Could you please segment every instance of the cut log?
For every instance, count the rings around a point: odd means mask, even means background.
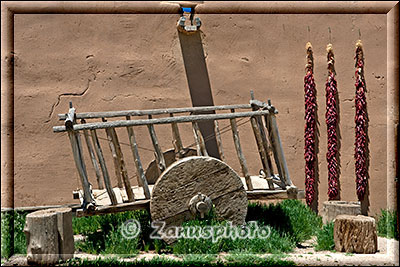
[[[64,261],[73,257],[74,249],[74,243],[72,225],[72,212],[71,208],[56,208],[52,209],[42,210],[28,214],[26,218],[26,222],[24,230],[27,242],[27,260],[28,264],[37,265],[50,265],[55,264],[62,260]]]
[[[340,215],[335,218],[334,224],[334,236],[335,250],[341,252],[356,253],[360,253],[367,254],[376,253],[377,249],[377,236],[375,219],[371,217],[360,215],[355,216],[351,215]]]

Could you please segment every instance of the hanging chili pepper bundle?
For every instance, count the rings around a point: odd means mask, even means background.
[[[314,80],[313,71],[313,53],[311,43],[308,42],[306,45],[307,56],[306,57],[307,63],[305,67],[306,73],[304,80],[305,113],[305,131],[304,135],[305,143],[305,147],[304,156],[306,164],[305,165],[305,180],[306,202],[310,207],[315,197],[315,191],[314,184],[315,186],[316,143],[316,114],[317,110],[316,93],[316,88]]]
[[[356,55],[355,57],[356,61],[355,68],[356,66],[355,76],[356,80],[355,85],[356,89],[355,104],[356,111],[355,118],[355,125],[356,123],[355,132],[356,137],[355,144],[355,155],[356,189],[358,198],[360,201],[363,200],[366,190],[368,181],[367,180],[368,173],[367,160],[368,139],[367,135],[368,125],[368,116],[366,106],[366,89],[364,75],[364,61],[362,45],[361,41],[358,41],[356,45]]]
[[[331,44],[328,44],[327,49],[328,72],[328,76],[326,84],[326,118],[328,142],[327,152],[326,156],[328,164],[328,192],[329,200],[333,200],[337,197],[339,192],[338,183],[339,176],[338,169],[338,163],[337,159],[338,153],[338,147],[337,130],[338,118],[337,107],[338,103],[336,101],[338,92],[337,89],[337,83],[335,78],[334,59],[333,49]]]

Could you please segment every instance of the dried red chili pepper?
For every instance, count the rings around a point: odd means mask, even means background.
[[[368,183],[368,168],[367,164],[368,156],[368,118],[366,98],[366,89],[364,75],[364,59],[362,45],[361,41],[358,41],[356,45],[356,55],[355,57],[356,61],[355,68],[356,66],[355,76],[356,80],[355,85],[356,90],[355,103],[356,110],[355,121],[356,126],[355,129],[355,152],[354,156],[355,160],[356,186],[357,195],[359,200],[363,200]]]
[[[316,92],[316,88],[313,75],[313,55],[311,43],[307,43],[306,47],[307,53],[306,74],[304,78],[305,108],[305,131],[304,135],[305,143],[305,149],[304,154],[305,162],[305,180],[306,202],[310,207],[315,197],[315,193],[316,159],[316,129],[317,125],[316,116],[317,109]]]
[[[326,84],[326,110],[325,119],[326,117],[328,144],[326,157],[328,164],[328,192],[329,200],[333,200],[338,196],[339,192],[339,186],[338,182],[339,178],[338,159],[338,141],[337,137],[338,117],[338,104],[336,100],[338,92],[337,87],[337,83],[335,78],[334,59],[333,49],[331,44],[328,44],[327,49],[328,72],[328,76]]]

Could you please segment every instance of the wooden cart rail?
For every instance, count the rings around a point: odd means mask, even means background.
[[[100,212],[112,212],[116,209],[140,208],[147,203],[151,196],[151,187],[149,187],[141,161],[134,131],[135,126],[147,125],[152,142],[159,174],[163,172],[167,166],[154,128],[154,124],[171,124],[173,142],[177,158],[183,158],[185,149],[182,143],[178,127],[179,123],[191,123],[198,156],[208,156],[205,144],[206,137],[202,136],[198,126],[198,121],[214,121],[216,138],[221,161],[225,158],[223,151],[221,133],[219,129],[218,120],[229,119],[236,152],[248,192],[248,196],[279,194],[286,191],[287,187],[294,188],[289,176],[276,121],[277,111],[270,102],[265,103],[252,98],[250,103],[246,104],[163,109],[76,113],[71,102],[68,114],[59,114],[60,120],[65,120],[64,126],[53,126],[53,132],[67,132],[71,143],[74,159],[83,188],[81,198],[83,206],[83,214],[89,214],[96,209]],[[246,161],[241,146],[236,118],[250,118],[250,120],[262,165],[263,174],[268,184],[268,188],[258,188],[254,190],[251,177],[248,170]],[[126,127],[129,139],[129,145],[131,149],[137,173],[138,183],[143,193],[145,200],[136,199],[131,186],[116,129],[116,128]],[[95,197],[93,195],[92,186],[89,182],[83,152],[81,134],[83,134],[90,157],[91,162],[95,172],[99,189],[103,189],[103,181],[112,206],[96,207]],[[128,203],[122,203],[118,200],[111,182],[110,176],[97,133],[101,129],[105,130],[114,165],[115,175],[120,189],[124,188],[125,193]],[[273,173],[271,154],[272,153],[278,174]],[[161,115],[166,113],[170,117],[158,118],[152,118],[152,115]],[[85,119],[101,119],[101,122],[93,122],[87,123]],[[147,116],[147,119],[131,119],[131,116]],[[190,112],[190,115],[174,116],[174,114]],[[107,122],[107,118],[117,118],[122,117],[117,120]],[[251,109],[251,111],[235,112],[239,109]],[[230,112],[217,114],[216,111],[229,110]],[[76,123],[79,118],[81,123]]]

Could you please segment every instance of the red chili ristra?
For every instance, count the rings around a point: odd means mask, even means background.
[[[315,180],[316,148],[316,112],[317,108],[316,95],[316,88],[314,80],[313,71],[313,55],[311,43],[307,43],[306,47],[307,55],[306,74],[304,78],[304,85],[305,107],[305,131],[304,135],[305,143],[305,149],[304,153],[305,163],[305,180],[306,202],[310,207],[315,197]]]
[[[338,183],[339,178],[337,157],[338,155],[338,143],[337,134],[338,120],[337,105],[336,101],[338,92],[337,87],[337,83],[335,78],[334,59],[333,49],[331,44],[328,44],[327,49],[328,72],[328,76],[326,84],[326,112],[325,119],[326,117],[328,144],[326,157],[328,164],[328,192],[329,200],[333,200],[337,197],[339,192]]]
[[[355,58],[356,60],[355,68],[356,66],[355,76],[356,80],[355,85],[356,90],[355,103],[356,112],[355,117],[355,137],[356,135],[355,144],[355,155],[354,153],[355,161],[356,188],[358,199],[361,201],[364,197],[368,183],[368,169],[367,164],[368,138],[367,134],[368,128],[368,118],[366,98],[366,89],[364,75],[364,61],[362,45],[361,41],[358,41],[356,45],[356,54]]]

